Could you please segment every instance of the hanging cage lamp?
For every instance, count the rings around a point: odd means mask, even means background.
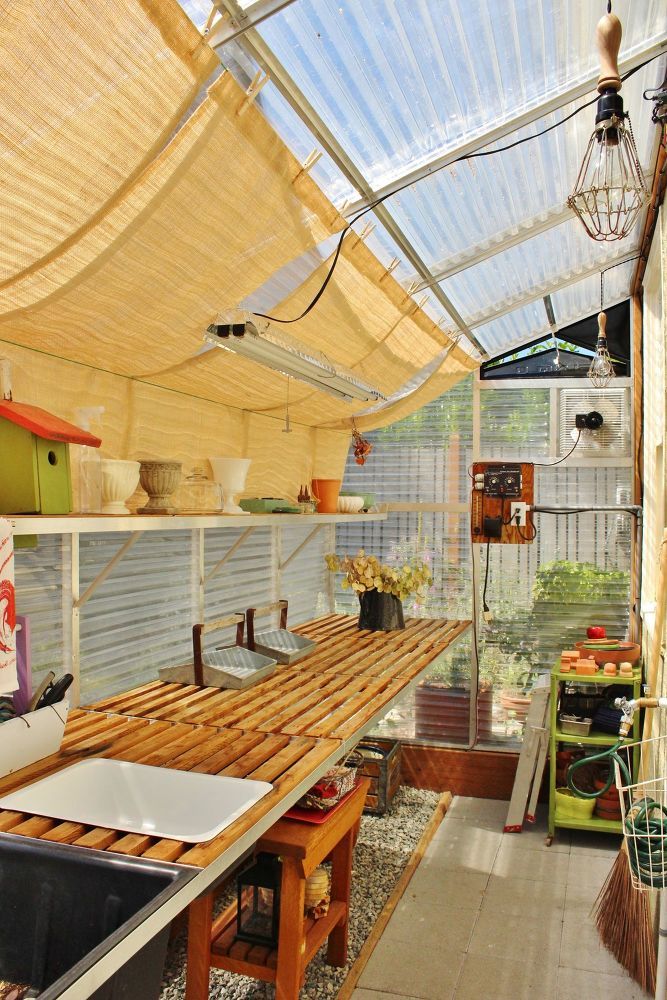
[[[619,94],[622,84],[617,63],[622,33],[621,21],[611,11],[609,3],[608,12],[599,20],[596,31],[596,41],[600,58],[600,75],[597,89],[601,96],[598,100],[594,129],[588,143],[574,189],[567,202],[581,221],[589,236],[596,241],[610,241],[622,239],[630,232],[648,195],[639,161],[629,116],[623,107],[623,101]]]

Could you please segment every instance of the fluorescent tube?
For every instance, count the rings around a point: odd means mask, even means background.
[[[358,379],[355,374],[331,363],[324,355],[314,351],[290,337],[258,330],[253,322],[247,321],[242,323],[211,324],[203,337],[207,342],[245,357],[260,364],[311,385],[340,399],[365,401],[387,399],[380,391]]]

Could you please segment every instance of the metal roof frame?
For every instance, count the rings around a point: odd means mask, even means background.
[[[368,199],[368,205],[376,198],[361,172],[310,103],[274,53],[255,29],[249,29],[238,39],[239,43],[269,75],[273,83],[351,184]],[[381,204],[375,206],[372,210],[422,281],[430,281],[431,271],[385,205]],[[439,286],[434,286],[432,293],[460,331],[485,358],[487,353],[448,297]],[[224,9],[234,17],[238,17],[242,9],[235,0],[214,0],[218,9]]]
[[[270,47],[252,25],[288,6],[283,0],[259,0],[244,10],[236,0],[212,0],[229,24],[247,25],[230,36],[209,36],[209,44],[218,48],[233,37],[270,77],[281,94],[345,177],[362,197],[343,206],[342,214],[348,219],[372,205],[375,201],[432,175],[462,157],[478,151],[596,91],[597,73],[592,73],[565,89],[480,133],[413,169],[397,176],[380,188],[374,189],[301,90]],[[537,286],[493,310],[478,314],[466,323],[439,283],[466,269],[570,220],[574,214],[566,207],[554,209],[543,219],[531,225],[519,220],[515,226],[499,234],[497,239],[470,247],[451,263],[436,270],[427,264],[387,206],[383,203],[370,208],[416,273],[402,283],[411,295],[428,288],[464,336],[486,360],[489,354],[472,330],[599,272],[602,266],[622,262],[636,255],[637,248],[609,257],[602,265],[598,263],[554,282]],[[621,75],[667,50],[667,38],[638,48],[619,62]]]

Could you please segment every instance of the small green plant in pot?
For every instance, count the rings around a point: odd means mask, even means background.
[[[328,569],[332,572],[340,572],[344,574],[341,584],[343,589],[352,589],[359,597],[360,605],[359,628],[374,631],[385,631],[404,628],[402,600],[412,595],[423,597],[433,580],[428,565],[421,560],[413,559],[396,566],[380,563],[376,556],[368,555],[361,548],[355,556],[327,554],[325,558]]]

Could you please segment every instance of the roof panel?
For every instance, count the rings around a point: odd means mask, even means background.
[[[603,11],[601,5],[571,0],[465,0],[413,0],[409,4],[394,0],[300,0],[262,24],[259,30],[310,101],[375,187],[443,152],[465,138],[542,101],[596,71],[597,60],[593,39],[595,24]],[[652,38],[664,37],[667,30],[667,8],[661,0],[618,0],[614,8],[624,25],[622,56],[628,56]]]
[[[479,327],[475,331],[478,338],[492,358],[516,345],[528,342],[549,331],[549,325],[543,303],[538,300]]]
[[[459,309],[470,326],[480,325],[480,318],[507,309],[514,301],[518,306],[525,297],[534,295],[542,297],[563,281],[576,280],[577,275],[591,268],[602,268],[622,254],[631,253],[638,244],[641,228],[639,224],[620,246],[599,244],[589,238],[576,218],[498,254],[492,258],[470,267],[441,283],[441,287]]]
[[[471,252],[492,252],[505,242],[528,237],[532,227],[538,229],[574,217],[565,204],[576,179],[576,174],[594,125],[595,108],[585,108],[574,118],[551,131],[511,149],[503,149],[506,145],[534,136],[537,132],[561,122],[572,107],[546,117],[506,139],[487,147],[491,155],[472,159],[446,168],[414,185],[389,200],[395,218],[414,243],[421,255],[435,271],[463,266],[469,261]],[[646,173],[650,171],[656,133],[642,95],[643,90],[655,86],[661,71],[657,61],[628,80],[623,90],[626,105],[631,111],[640,160]]]

